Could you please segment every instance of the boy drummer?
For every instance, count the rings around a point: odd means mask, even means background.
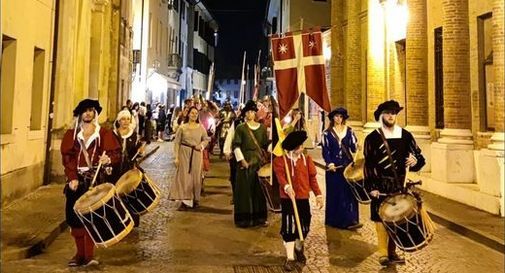
[[[311,157],[303,154],[303,144],[307,137],[306,131],[294,131],[287,136],[282,143],[282,147],[285,151],[285,156],[273,158],[273,170],[276,175],[279,182],[281,199],[282,216],[281,233],[287,255],[287,259],[284,265],[284,270],[289,271],[294,270],[296,261],[305,264],[306,258],[303,252],[303,247],[299,241],[299,235],[292,202],[295,201],[298,212],[303,238],[307,237],[310,228],[311,216],[309,198],[309,192],[312,191],[316,196],[317,208],[323,208],[323,198],[316,179],[317,171],[314,163]],[[295,247],[295,241],[297,242],[299,247]],[[286,178],[288,174],[290,179]]]

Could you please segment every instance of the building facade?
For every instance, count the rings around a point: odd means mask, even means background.
[[[373,117],[373,112],[379,103],[388,99],[395,99],[405,108],[398,117],[400,125],[404,126],[414,134],[428,160],[428,164],[420,174],[423,181],[423,189],[495,214],[504,215],[503,182],[504,178],[503,143],[504,38],[503,0],[457,0],[437,1],[415,0],[406,1],[376,0],[343,0],[332,2],[332,30],[342,31],[332,37],[331,101],[333,106],[344,105],[349,111],[352,126],[360,133],[360,139],[378,126]],[[343,83],[337,88],[338,79]],[[334,36],[341,37],[335,42]]]
[[[129,21],[128,1],[113,0],[73,1],[50,0],[52,1],[2,1],[2,144],[2,205],[22,196],[43,184],[55,181],[64,181],[63,171],[59,149],[64,132],[75,125],[72,111],[79,101],[85,98],[94,98],[99,100],[103,109],[98,121],[107,127],[114,119],[124,99],[126,87],[131,77],[131,70],[128,65],[129,47],[127,38]]]
[[[27,193],[43,184],[45,155],[46,145],[51,71],[52,65],[55,0],[38,1],[32,0],[2,1],[2,23],[1,94],[1,192],[2,206],[14,199]]]

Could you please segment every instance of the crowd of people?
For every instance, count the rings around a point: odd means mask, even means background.
[[[173,140],[176,175],[171,183],[168,198],[180,204],[178,210],[183,211],[197,209],[200,205],[205,175],[210,169],[210,157],[217,143],[219,148],[219,157],[228,161],[230,168],[229,178],[233,194],[231,202],[234,207],[233,217],[235,225],[240,228],[268,227],[268,210],[281,213],[281,234],[287,258],[283,268],[288,271],[294,270],[297,262],[304,264],[306,260],[303,250],[303,241],[310,231],[311,211],[309,200],[310,191],[316,196],[316,206],[321,209],[325,207],[325,224],[330,227],[353,230],[360,228],[358,203],[344,175],[344,169],[354,162],[354,155],[361,149],[354,131],[346,122],[350,118],[345,108],[339,107],[327,114],[329,125],[322,134],[322,157],[326,165],[326,195],[324,199],[318,185],[314,160],[304,150],[314,145],[307,133],[303,113],[297,109],[290,111],[288,119],[280,119],[275,99],[269,96],[257,101],[251,100],[234,110],[230,102],[225,102],[221,107],[200,97],[185,100],[182,108],[171,105],[167,111],[163,104],[148,105],[128,102],[118,115],[112,132],[98,126],[97,118],[101,110],[98,101],[88,99],[81,102],[74,111],[77,126],[67,132],[62,142],[62,155],[68,182],[65,192],[67,196],[67,219],[76,243],[77,251],[68,266],[94,263],[92,247],[81,222],[76,220],[71,208],[75,202],[87,189],[92,171],[99,162],[107,166],[113,182],[128,170],[137,167],[133,158],[144,152],[144,142]],[[387,194],[399,192],[405,185],[400,184],[406,176],[405,165],[412,171],[418,171],[425,163],[420,150],[411,134],[396,124],[396,116],[403,108],[395,101],[387,101],[378,106],[374,116],[381,126],[366,137],[363,149],[365,160],[364,172],[366,189],[372,197],[371,210],[371,220],[376,223],[381,265],[405,262],[395,251],[395,245],[386,232],[378,211]],[[257,173],[266,168],[270,171],[268,179],[261,179]],[[138,217],[133,220],[139,225]]]

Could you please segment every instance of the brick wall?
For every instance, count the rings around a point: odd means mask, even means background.
[[[500,132],[504,132],[504,104],[505,72],[504,67],[505,63],[504,60],[505,56],[504,47],[504,35],[505,37],[504,28],[504,0],[493,0],[493,5],[493,64],[495,71],[495,85],[494,83],[495,91],[495,131]]]
[[[362,121],[361,76],[361,21],[359,16],[361,5],[360,1],[352,0],[347,0],[347,13],[346,50],[345,61],[346,67],[345,90],[346,95],[345,98],[345,106],[349,113],[351,120]]]

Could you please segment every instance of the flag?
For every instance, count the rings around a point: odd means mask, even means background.
[[[271,37],[272,50],[272,54],[274,62],[274,72],[278,96],[280,115],[281,120],[286,115],[297,100],[300,93],[304,92],[324,110],[328,112],[331,111],[331,107],[326,84],[325,67],[325,62],[323,54],[321,30],[311,32],[304,32],[295,35],[288,33],[281,37],[277,35]]]
[[[260,85],[260,63],[261,51],[260,49],[258,55],[257,64],[255,65],[254,74],[254,87],[253,100],[256,101],[258,97]]]

